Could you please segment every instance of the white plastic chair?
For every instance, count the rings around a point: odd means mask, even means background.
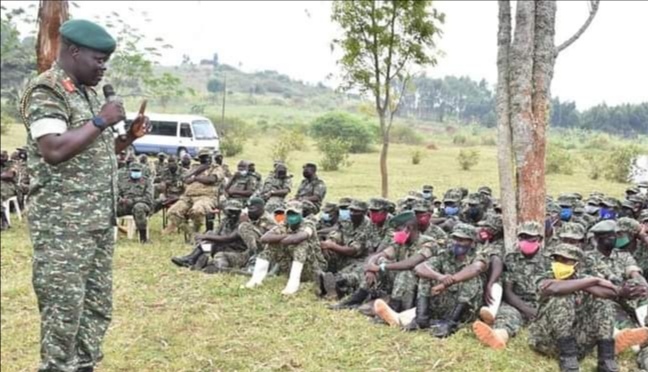
[[[125,226],[127,231],[127,237],[130,241],[136,236],[137,229],[133,215],[125,215],[117,218],[117,222],[118,226]],[[148,216],[147,218],[147,236],[151,235],[150,234],[150,225],[148,222]],[[118,234],[118,229],[116,226],[115,231],[115,240],[117,240]]]
[[[18,197],[14,196],[5,201],[2,206],[5,211],[7,222],[11,225],[10,214],[11,208],[12,204],[17,215],[19,221],[22,221],[22,217],[20,207],[18,201]]]

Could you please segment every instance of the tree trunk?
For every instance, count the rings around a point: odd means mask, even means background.
[[[497,97],[498,143],[498,164],[500,187],[500,203],[503,213],[503,220],[506,251],[513,250],[515,242],[517,220],[516,189],[512,159],[510,111],[510,92],[509,55],[511,39],[511,9],[509,0],[501,0],[498,3],[499,11],[498,50],[497,62],[498,72]]]
[[[57,57],[59,45],[59,28],[69,18],[68,9],[68,2],[64,0],[41,0],[39,6],[38,20],[39,24],[39,28],[36,46],[37,64],[38,72],[41,73],[49,69]]]
[[[380,156],[381,187],[381,193],[383,198],[388,198],[389,191],[388,182],[388,170],[387,163],[389,144],[389,134],[386,126],[385,119],[385,112],[379,112],[380,125],[381,129],[382,137],[382,146]]]

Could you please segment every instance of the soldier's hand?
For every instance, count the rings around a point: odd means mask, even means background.
[[[366,272],[365,275],[365,279],[366,283],[370,286],[374,284],[376,281],[376,274],[371,272]]]
[[[442,276],[439,280],[445,287],[449,287],[453,285],[455,282],[455,281],[452,275],[442,275]]]
[[[365,266],[365,270],[366,272],[377,273],[380,269],[377,265],[369,263],[366,265]]]
[[[431,288],[431,295],[435,296],[438,295],[442,293],[446,290],[446,286],[442,283],[441,284],[435,285],[435,286]]]
[[[488,305],[490,305],[492,304],[494,300],[491,294],[492,284],[493,283],[487,283],[487,284],[484,290],[483,298],[484,302]]]
[[[117,101],[111,101],[104,104],[99,112],[98,116],[102,118],[109,127],[125,119],[125,111],[122,103]]]
[[[525,316],[528,320],[533,320],[536,318],[537,314],[537,310],[530,308],[523,311],[523,312]]]

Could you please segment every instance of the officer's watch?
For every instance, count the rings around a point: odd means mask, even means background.
[[[99,116],[93,116],[92,121],[93,125],[102,131],[106,129],[107,128],[107,124],[105,120]]]

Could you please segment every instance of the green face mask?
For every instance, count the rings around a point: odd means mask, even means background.
[[[288,225],[293,226],[300,224],[302,221],[302,216],[298,214],[288,214],[286,220],[288,224]]]
[[[630,239],[626,236],[622,236],[624,237],[618,237],[616,240],[615,244],[615,248],[619,249],[624,247],[630,243]]]

